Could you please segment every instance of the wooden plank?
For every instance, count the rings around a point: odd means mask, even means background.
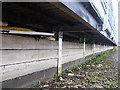
[[[52,60],[45,61],[41,61],[29,63],[19,64],[13,65],[5,66],[2,71],[3,75],[2,79],[3,81],[6,80],[12,79],[17,77],[29,74],[31,74],[31,73],[43,70],[53,67],[56,67],[57,65],[57,59],[50,59]]]
[[[22,63],[35,61],[40,60],[45,60],[53,58],[57,58],[57,50],[3,50],[2,53],[2,65],[6,65],[18,63]]]
[[[75,54],[67,56],[62,57],[62,64],[73,61],[78,59],[83,58],[83,52],[82,54],[80,53],[76,54]]]
[[[42,39],[41,39],[38,41],[34,39],[36,38],[32,37],[25,37],[21,36],[7,35],[1,35],[3,36],[2,39],[2,48],[0,48],[1,49],[57,49],[58,48],[58,44],[57,41],[53,41]]]
[[[51,68],[49,67],[52,63],[53,66],[55,62],[56,63],[55,66],[57,63],[57,59],[49,59],[51,60],[42,61],[38,61],[27,63],[18,64],[5,66],[4,67],[3,71],[2,69],[3,72],[3,76],[4,74],[3,80],[11,79],[19,76],[28,74],[29,73],[36,72],[38,69],[39,71],[44,69],[47,68]],[[72,61],[78,59],[82,57],[81,53],[76,55],[73,54],[73,56],[71,55],[63,57],[63,58],[64,62],[63,60],[64,64],[66,62]]]
[[[0,34],[0,48],[2,48],[2,34]]]
[[[91,49],[89,50],[93,50],[93,45],[91,44],[86,44],[86,50]]]
[[[20,64],[10,65],[2,67],[3,68],[2,72],[3,70],[3,80],[11,79],[16,77],[28,74],[42,70],[52,67],[56,67],[57,65],[57,59],[51,59],[49,60],[43,61],[39,61],[24,63]],[[62,57],[62,64],[65,63],[76,60],[77,59],[79,59],[83,57],[83,53],[82,55],[81,52],[77,54],[74,54],[67,56]],[[92,53],[90,52],[87,54],[89,55]]]
[[[76,54],[81,53],[82,54],[83,53],[83,49],[63,49],[63,52],[62,50],[63,55],[61,56],[66,56]]]
[[[2,83],[2,75],[3,77],[2,73],[3,67],[0,67],[0,83]],[[0,86],[1,86],[1,85],[0,84]]]
[[[38,60],[45,60],[53,58],[57,58],[57,50],[3,50],[2,53],[2,58],[3,62],[2,60],[2,65],[7,65],[11,64],[20,63],[30,62]],[[81,55],[83,50],[81,49],[65,49],[62,51],[63,55],[61,56],[67,56],[76,54],[81,53]]]
[[[52,41],[44,39],[40,39],[39,41],[36,41],[35,38],[31,37],[15,36],[16,35],[2,35],[2,48],[0,48],[1,49],[24,49],[22,50],[27,49],[51,49],[49,50],[54,49],[58,49],[58,42],[56,41]],[[63,42],[63,49],[75,49],[73,48],[78,49],[76,48],[80,49],[78,48],[83,48],[83,44],[76,43],[72,42]]]
[[[0,50],[0,67],[2,64],[2,50]]]
[[[83,48],[83,44],[72,42],[63,42],[63,49],[82,49]]]
[[[2,90],[2,67],[0,67],[0,89]],[[2,65],[2,50],[0,50],[0,65]],[[2,35],[0,33],[0,49],[2,46]]]

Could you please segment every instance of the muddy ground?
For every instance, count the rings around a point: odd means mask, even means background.
[[[120,73],[118,73],[118,51],[111,50],[101,54],[96,57],[91,59],[83,64],[80,65],[72,68],[73,69],[68,69],[63,72],[62,73],[61,77],[57,76],[59,75],[57,74],[51,79],[47,81],[38,81],[38,84],[33,86],[33,88],[38,88],[51,89],[58,88],[56,89],[64,88],[71,89],[78,88],[76,89],[85,88],[101,88],[103,89],[118,88],[118,77]],[[120,50],[119,51],[120,53]]]

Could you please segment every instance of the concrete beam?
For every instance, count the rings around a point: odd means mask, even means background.
[[[81,22],[85,25],[94,30],[97,29],[96,27],[98,24],[96,20],[94,18],[83,6],[80,2],[73,2],[75,3],[71,2],[62,2],[61,0],[61,3],[65,5],[67,7],[73,12],[77,15],[75,15],[71,14],[67,11],[64,10],[65,9],[61,7],[63,6],[59,7],[59,8],[63,10],[70,15],[74,18]],[[78,17],[79,15],[79,19]]]

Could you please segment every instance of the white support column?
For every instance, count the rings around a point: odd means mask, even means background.
[[[84,43],[83,52],[83,58],[85,58],[85,49],[86,45],[85,47],[86,41],[85,37],[84,39]]]
[[[62,57],[62,44],[63,32],[59,32],[58,39],[59,37],[59,42],[58,55],[58,74],[61,75],[62,71],[62,67],[61,63]]]

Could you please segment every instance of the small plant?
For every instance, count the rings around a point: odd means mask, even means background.
[[[105,86],[105,88],[110,89],[110,86]]]
[[[42,81],[42,84],[46,84],[46,81]]]
[[[118,73],[115,73],[115,75],[118,75]]]
[[[74,69],[78,71],[79,69],[80,71],[80,67],[78,66]]]
[[[42,84],[40,83],[42,82],[38,81],[38,85]]]
[[[112,89],[115,89],[117,87],[113,86]]]
[[[66,69],[65,72],[68,73],[72,73],[72,70],[68,69]]]
[[[110,88],[112,84],[109,84],[109,86]]]
[[[37,85],[33,84],[33,88],[36,88],[36,86]]]
[[[58,73],[54,75],[54,78],[59,78],[60,77],[59,73]]]
[[[113,84],[108,84],[110,85],[102,86],[105,87],[107,89],[112,89],[112,90],[117,87],[113,86],[111,85]],[[112,87],[111,88],[111,86],[112,86]]]
[[[82,64],[81,67],[84,68],[87,66],[84,64]]]
[[[75,70],[78,70],[76,71],[80,70],[80,66],[76,66],[78,67],[74,67],[72,68],[73,72]]]
[[[74,71],[76,67],[73,67],[72,70]]]

